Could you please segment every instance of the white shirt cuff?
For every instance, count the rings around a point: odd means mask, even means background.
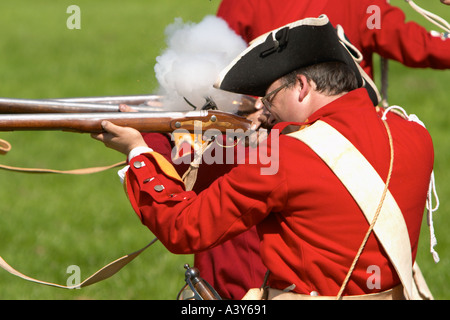
[[[148,147],[137,147],[133,149],[132,149],[128,156],[128,160],[129,162],[135,157],[141,154],[146,153],[153,152],[153,149],[152,149]],[[118,173],[121,183],[123,184],[126,174],[130,166],[128,165],[118,171]]]
[[[152,149],[148,147],[140,146],[142,147],[137,147],[131,150],[128,156],[128,160],[129,162],[135,157],[141,154],[146,153],[153,152],[153,149]]]

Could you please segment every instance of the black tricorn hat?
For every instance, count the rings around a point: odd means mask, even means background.
[[[322,15],[318,18],[309,18],[297,21],[272,31],[253,40],[248,48],[244,51],[227,67],[221,73],[214,86],[216,88],[237,93],[256,96],[264,96],[270,85],[278,79],[298,69],[320,63],[327,62],[343,62],[351,68],[357,77],[359,87],[366,87],[375,106],[380,102],[380,95],[375,85],[368,75],[361,68],[358,63],[362,58],[361,54],[345,37],[342,27],[334,28],[326,15]]]

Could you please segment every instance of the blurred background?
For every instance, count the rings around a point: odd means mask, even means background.
[[[207,14],[215,15],[219,0],[160,1],[154,0],[102,0],[90,1],[16,0],[0,2],[0,97],[37,99],[116,95],[153,94],[158,86],[153,69],[157,57],[166,47],[164,29],[179,16],[186,22],[200,22]],[[0,171],[0,256],[21,272],[32,277],[65,285],[68,277],[67,268],[72,265],[80,266],[82,280],[113,260],[141,248],[154,237],[141,223],[131,208],[114,169],[106,172],[83,176],[28,174]],[[450,235],[446,232],[450,219],[450,206],[447,200],[450,190],[450,132],[449,72],[424,69],[409,69],[391,61],[389,81],[389,103],[404,107],[409,113],[415,113],[425,123],[433,138],[435,146],[435,170],[440,206],[434,220],[441,263],[435,264],[429,252],[429,233],[425,220],[422,230],[418,261],[436,299],[450,299],[450,290],[446,289],[450,281]],[[193,262],[192,256],[172,255],[158,242],[112,278],[81,290],[66,290],[29,283],[0,269],[0,299],[149,299],[168,300],[175,299],[179,289],[184,285],[184,264]],[[0,163],[14,166],[50,168],[64,170],[112,164],[123,160],[122,156],[90,138],[88,134],[60,132],[0,132],[0,139],[8,140],[13,146],[9,154],[0,157]],[[443,6],[438,0],[416,0],[417,4],[450,20],[450,7]],[[72,3],[81,7],[81,29],[69,30],[65,24],[70,15],[65,12]],[[402,0],[390,2],[404,10],[409,20],[414,20],[430,29],[437,29],[415,12]],[[379,84],[379,66],[375,80]]]

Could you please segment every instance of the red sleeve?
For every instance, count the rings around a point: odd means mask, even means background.
[[[371,18],[375,18],[376,11],[367,10],[375,1],[368,1],[361,2],[361,9],[367,12],[366,19],[361,19],[360,29],[362,46],[366,52],[375,52],[386,58],[395,60],[409,67],[424,68],[445,69],[450,68],[450,39],[444,39],[434,36],[423,27],[414,22],[405,22],[406,17],[402,10],[388,4],[383,0],[375,2],[376,6],[380,8],[380,23],[377,27],[369,22],[374,22]]]
[[[228,174],[213,182],[209,188],[197,195],[191,191],[187,193],[173,166],[156,153],[140,155],[132,159],[127,174],[126,187],[131,204],[141,220],[166,247],[171,252],[181,254],[190,254],[211,248],[249,229],[260,222],[275,208],[281,208],[284,204],[287,195],[285,181],[279,179],[279,175],[259,175],[261,165],[242,165],[235,168]]]

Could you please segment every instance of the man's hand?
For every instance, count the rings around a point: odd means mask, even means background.
[[[442,3],[448,5],[450,5],[450,0],[440,0],[441,2]]]
[[[140,146],[147,147],[147,145],[142,137],[140,132],[132,128],[118,126],[108,121],[103,121],[102,126],[106,133],[92,134],[91,133],[91,137],[97,140],[101,141],[108,147],[124,154],[128,156],[131,150],[135,148]]]
[[[255,103],[254,107],[256,111],[246,116],[247,118],[248,119],[252,121],[251,127],[252,128],[250,129],[255,131],[261,128],[268,129],[274,124],[270,125],[269,126],[268,120],[270,115],[266,109],[264,108],[262,103],[261,98],[258,98]]]
[[[135,109],[125,104],[119,104],[119,111],[122,112],[138,112]]]

